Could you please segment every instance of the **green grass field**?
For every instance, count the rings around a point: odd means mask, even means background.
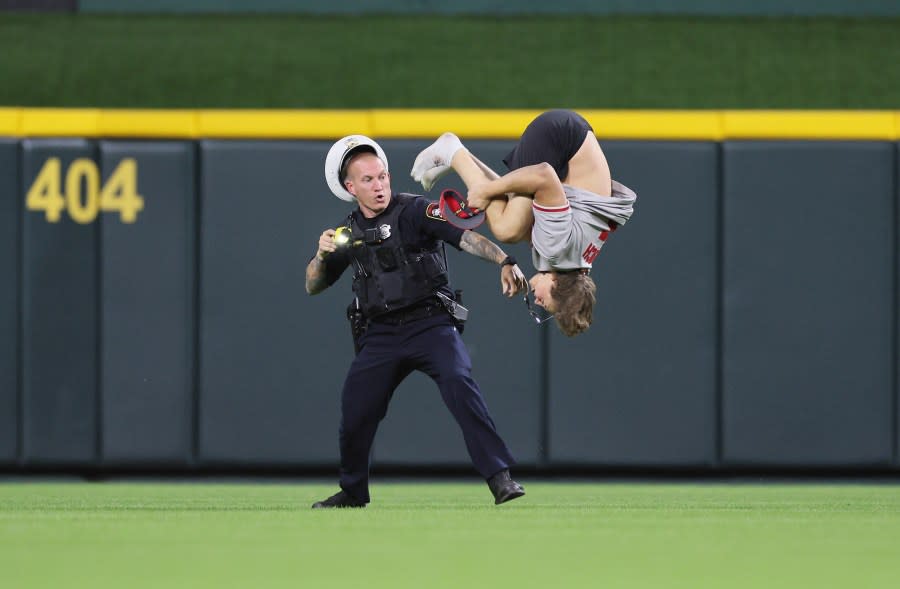
[[[0,105],[180,108],[550,108],[898,108],[900,97],[900,18],[739,18],[548,16],[495,18],[487,17],[375,16],[316,17],[295,15],[147,16],[1,14],[0,23]]]
[[[492,506],[487,488],[481,483],[373,483],[373,504],[365,510],[310,510],[308,504],[333,492],[333,484],[262,484],[0,483],[0,588],[81,587],[96,589],[111,587],[316,587],[492,587],[715,588],[897,587],[900,580],[900,487],[891,485],[617,484],[525,482],[528,496],[500,507]]]

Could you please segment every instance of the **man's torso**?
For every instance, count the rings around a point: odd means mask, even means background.
[[[532,231],[532,259],[537,271],[572,270],[591,267],[609,235],[630,218],[636,197],[635,192],[613,180],[611,196],[602,196],[568,185],[564,185],[569,207],[550,210],[534,205],[535,222]]]

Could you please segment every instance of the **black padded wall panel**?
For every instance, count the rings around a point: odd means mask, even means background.
[[[611,236],[595,261],[591,275],[598,287],[593,326],[582,335],[567,339],[555,326],[551,329],[549,355],[549,450],[552,464],[639,466],[711,466],[716,460],[716,406],[715,375],[717,323],[717,145],[703,142],[602,142],[614,178],[635,190],[638,195],[632,219]]]
[[[18,299],[19,283],[18,270],[19,248],[19,204],[20,200],[19,175],[20,170],[18,141],[0,138],[0,464],[14,464],[18,457],[19,416],[18,391]]]
[[[352,355],[352,344],[344,311],[350,299],[347,275],[327,293],[309,297],[305,291],[305,265],[315,253],[320,232],[341,222],[349,208],[329,193],[323,179],[324,157],[331,142],[273,142],[201,141],[201,167],[199,431],[199,459],[206,464],[256,465],[337,464],[340,388]]]
[[[892,344],[892,320],[897,302],[894,293],[895,231],[894,145],[886,143],[854,142],[729,142],[724,145],[724,236],[723,447],[725,464],[834,466],[885,465],[892,459],[892,376],[897,360]]]
[[[23,335],[22,380],[24,409],[23,438],[23,457],[26,464],[88,466],[96,464],[98,452],[98,304],[97,221],[77,223],[72,216],[74,208],[67,203],[57,220],[49,219],[45,211],[25,209],[23,217],[22,284]],[[53,183],[53,177],[59,177],[59,190],[70,194],[67,178],[76,160],[81,170],[90,170],[95,152],[94,144],[80,139],[43,139],[22,141],[22,192],[28,192],[43,169],[47,183]],[[82,179],[76,184],[82,192],[79,203],[86,203],[86,181]],[[59,159],[58,175],[53,168],[52,159]],[[46,195],[52,195],[56,191],[48,184]]]
[[[108,183],[115,174],[129,174],[133,165],[138,193],[143,200],[143,210],[138,212],[133,222],[119,214],[107,213],[102,217],[101,281],[102,311],[102,451],[104,464],[135,464],[184,465],[192,459],[193,427],[194,304],[195,172],[194,144],[189,142],[104,142],[99,145],[103,177]]]

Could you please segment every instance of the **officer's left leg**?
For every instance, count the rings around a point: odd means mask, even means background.
[[[486,479],[508,468],[516,462],[498,433],[477,384],[471,376],[471,360],[462,339],[450,320],[438,317],[422,320],[437,323],[411,341],[414,356],[420,369],[431,377],[438,385],[444,402],[453,415],[462,430],[466,446],[476,470]]]

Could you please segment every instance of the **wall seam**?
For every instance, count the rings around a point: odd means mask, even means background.
[[[15,239],[16,247],[15,263],[16,281],[15,303],[16,323],[16,355],[15,359],[16,407],[17,432],[16,439],[16,464],[24,467],[25,434],[24,361],[24,286],[23,282],[24,232],[24,222],[22,196],[24,192],[24,147],[22,141],[18,141],[16,152],[16,176],[14,183],[16,190],[16,201],[14,207],[16,223],[16,235]]]
[[[188,322],[190,326],[189,339],[190,343],[191,389],[191,442],[189,464],[196,466],[199,462],[200,440],[200,402],[201,374],[200,368],[201,360],[201,333],[202,237],[202,196],[203,192],[202,173],[202,147],[200,141],[192,141],[192,146],[194,159],[193,164],[194,179],[193,184],[194,197],[190,207],[193,240],[189,249],[191,258],[188,265],[193,269],[191,284],[188,286],[190,299],[192,303],[192,320]]]
[[[540,328],[540,371],[541,411],[540,438],[541,442],[539,456],[539,466],[544,467],[549,466],[551,458],[550,453],[550,415],[551,407],[550,384],[550,332],[546,323]]]
[[[900,414],[900,360],[900,310],[897,305],[900,300],[900,250],[900,206],[900,143],[896,142],[893,145],[893,181],[894,185],[893,212],[893,252],[892,261],[893,291],[893,325],[891,347],[894,368],[892,376],[892,431],[893,435],[892,454],[892,463],[896,466],[900,466]]]
[[[714,380],[715,446],[714,468],[721,468],[723,460],[724,444],[724,349],[725,287],[724,283],[725,263],[725,199],[724,180],[725,174],[724,141],[716,143],[716,171],[715,244],[715,267],[714,271],[715,291],[715,323]]]
[[[95,303],[96,322],[95,363],[96,394],[95,401],[95,432],[94,467],[102,467],[104,461],[103,442],[104,438],[103,403],[103,307],[103,228],[104,224],[103,215],[98,214],[95,223],[95,286],[96,290]],[[101,186],[103,182],[104,171],[102,165],[101,152],[99,142],[93,142],[91,151],[93,159],[101,173]]]

